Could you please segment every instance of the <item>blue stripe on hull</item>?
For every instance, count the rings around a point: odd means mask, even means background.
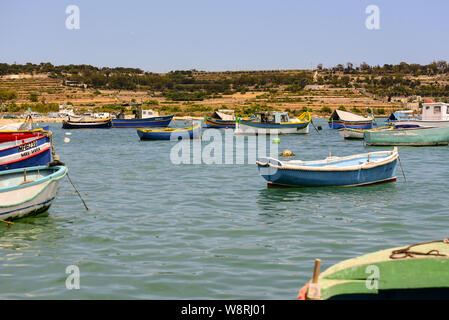
[[[30,212],[23,216],[21,217],[24,217],[28,215],[33,215],[41,213],[46,211],[50,208],[51,204],[51,203],[55,198],[54,196],[53,198],[38,204],[29,206],[6,212],[2,213],[0,213],[0,216],[10,214],[19,211],[27,209],[30,209]],[[12,217],[8,219],[12,219],[15,217]]]
[[[300,129],[304,128],[308,126],[309,122],[304,123],[300,123],[280,124],[274,124],[258,123],[246,121],[241,121],[241,124],[257,128],[266,129],[274,129],[291,128],[295,128]]]
[[[19,151],[19,146],[16,146],[14,147],[1,150],[0,151],[0,158],[3,157],[17,153],[20,153],[25,151],[27,150]],[[38,139],[36,143],[36,147],[44,144],[50,142],[50,139],[47,137],[43,137],[39,138],[35,138]],[[28,145],[33,143],[33,141],[29,142],[28,142],[24,145]],[[20,148],[24,149],[23,147]],[[23,140],[25,139],[20,139]],[[36,139],[31,139],[34,140]]]
[[[141,140],[170,140],[171,138],[172,133],[173,137],[176,141],[176,138],[189,139],[195,138],[199,136],[199,129],[194,129],[196,130],[190,130],[182,132],[145,132],[137,131],[138,135]]]
[[[173,115],[170,116],[162,117],[157,117],[142,119],[112,119],[112,127],[121,128],[130,128],[153,127],[168,127],[173,117]]]
[[[51,163],[51,148],[46,151],[24,160],[11,163],[3,165],[0,165],[0,171],[16,169],[30,167],[36,166],[47,165],[50,161]]]
[[[346,122],[346,123],[339,121],[340,122],[333,121],[335,122],[329,122],[329,127],[332,129],[348,128],[359,129],[371,129],[374,127],[374,123],[372,122],[367,123],[365,122],[356,123],[354,122]]]
[[[262,175],[261,167],[259,165],[259,171],[263,177],[269,182],[276,184],[290,186],[314,187],[335,186],[353,186],[373,183],[390,180],[394,178],[396,174],[397,159],[389,163],[370,169],[347,171],[310,171],[300,170],[278,169],[273,175]]]

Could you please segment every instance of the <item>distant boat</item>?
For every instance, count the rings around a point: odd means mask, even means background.
[[[112,119],[112,127],[117,128],[131,128],[154,127],[168,127],[173,118],[173,115],[165,116],[156,116],[153,110],[143,110],[140,106],[135,112],[135,118],[129,119],[125,119],[125,115],[123,111],[120,113],[116,119]]]
[[[255,113],[255,117],[247,119],[237,119],[236,124],[236,128],[234,132],[235,135],[243,134],[244,135],[271,134],[309,134],[309,125],[311,121],[311,116],[309,112],[305,112],[297,118],[289,118],[288,112],[272,111],[268,111]]]
[[[80,120],[73,121],[69,118],[67,121],[63,121],[62,128],[65,129],[94,129],[107,128],[111,128],[112,125],[111,118],[102,119],[98,120],[84,120],[84,118],[78,119]]]
[[[361,116],[348,112],[340,110],[334,110],[328,120],[329,127],[332,129],[348,128],[359,129],[372,129],[375,125],[375,120],[373,116],[369,117],[369,118]]]
[[[320,273],[320,266],[321,260],[317,259],[315,263],[315,267],[311,281],[299,290],[298,300],[424,300],[449,299],[449,279],[448,275],[449,255],[448,239],[415,244],[404,247],[399,247],[382,250],[343,261],[332,266]]]
[[[428,101],[422,104],[422,110],[421,119],[409,120],[403,120],[395,121],[395,126],[407,128],[408,127],[445,127],[449,126],[449,104],[441,102],[437,103],[433,101]]]
[[[205,118],[203,125],[204,128],[235,128],[235,121],[236,123],[234,110],[219,110],[214,112],[211,116]]]
[[[364,132],[381,131],[385,131],[392,130],[395,128],[392,126],[383,126],[385,127],[380,127],[372,129],[362,129],[344,128],[338,129],[339,134],[346,139],[364,139]]]
[[[141,128],[137,129],[137,134],[141,140],[177,140],[181,137],[183,139],[189,139],[198,138],[200,135],[200,131],[201,127],[200,124],[196,124],[189,127],[179,128],[152,129],[143,129]]]
[[[0,219],[12,219],[22,217],[28,215],[38,214],[47,211],[55,199],[60,180],[66,175],[68,169],[64,166],[56,166],[52,167],[44,166],[37,166],[20,169],[9,170],[0,172]]]
[[[155,127],[167,127],[173,119],[173,115],[168,115],[170,116],[165,116],[155,117],[140,119],[112,119],[112,128],[132,128]]]
[[[391,151],[381,151],[354,155],[343,157],[329,157],[323,160],[311,161],[303,161],[299,160],[283,161],[272,158],[263,158],[256,162],[261,176],[268,182],[268,186],[278,185],[285,186],[317,187],[332,186],[359,186],[383,182],[396,181],[396,167],[399,155],[396,147]]]
[[[0,171],[34,166],[45,165],[51,162],[51,145],[50,138],[43,134],[42,136],[34,137],[22,140],[0,143]]]
[[[419,127],[417,128],[399,128],[387,131],[368,131],[364,132],[364,138],[367,145],[382,146],[398,146],[402,145],[413,146],[424,146],[445,145],[449,145],[449,127],[432,128],[428,127]]]

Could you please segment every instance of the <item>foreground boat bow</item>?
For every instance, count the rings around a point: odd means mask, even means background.
[[[17,169],[0,172],[0,219],[13,219],[44,212],[49,209],[56,196],[60,180],[66,175],[68,169],[64,166],[38,166],[22,169]]]
[[[399,299],[449,299],[449,278],[448,274],[449,258],[449,239],[426,242],[405,247],[387,249],[340,262],[319,274],[319,263],[315,270],[313,279],[301,289],[298,296],[299,300],[346,300],[350,299],[355,300],[369,299],[378,300],[386,299],[390,300]]]

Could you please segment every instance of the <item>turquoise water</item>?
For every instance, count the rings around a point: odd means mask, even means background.
[[[56,152],[68,166],[70,177],[80,191],[90,210],[86,211],[66,177],[61,183],[58,196],[48,214],[19,220],[10,228],[0,224],[0,299],[20,298],[69,299],[295,299],[298,291],[311,277],[315,258],[322,259],[322,270],[342,260],[382,249],[448,237],[449,217],[447,190],[449,186],[448,147],[400,147],[399,152],[407,179],[406,183],[398,166],[398,182],[357,188],[318,188],[268,189],[255,164],[216,165],[194,164],[173,165],[169,157],[174,141],[139,141],[135,129],[80,130],[66,136],[59,124],[51,124],[55,139]],[[314,120],[324,128],[318,135],[312,127],[310,135],[296,135],[280,136],[279,152],[288,148],[296,154],[295,159],[308,160],[322,159],[330,154],[340,156],[392,148],[364,147],[361,141],[346,141],[334,130],[328,130],[325,120]],[[71,264],[80,268],[80,290],[66,290],[66,268]],[[68,136],[71,143],[62,142]]]

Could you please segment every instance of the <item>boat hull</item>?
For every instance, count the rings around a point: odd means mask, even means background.
[[[366,121],[353,121],[333,120],[329,120],[328,123],[330,128],[333,129],[349,128],[356,129],[370,129],[374,128],[374,120]]]
[[[87,122],[67,121],[63,121],[62,129],[102,129],[111,128],[112,124],[111,120],[107,120],[109,121],[97,121]]]
[[[130,128],[153,127],[168,127],[173,118],[173,115],[169,115],[171,116],[154,117],[142,119],[112,119],[112,128]]]
[[[40,136],[43,134],[43,129],[34,129],[36,130],[18,131],[1,131],[0,134],[0,143],[18,140],[22,140]]]
[[[44,136],[36,139],[31,139],[22,143],[2,149],[0,149],[0,171],[36,166],[45,165],[51,162],[51,149],[50,138]]]
[[[274,125],[270,125],[251,122],[242,121],[241,123],[236,123],[235,135],[250,135],[287,134],[309,134],[309,122],[305,123],[298,123]]]
[[[200,127],[198,124],[197,126],[188,128],[179,128],[180,130],[173,131],[165,130],[140,129],[137,129],[137,133],[141,141],[142,140],[171,140],[188,139],[192,139],[200,137]]]
[[[352,139],[356,139],[354,140],[360,139],[364,139],[364,132],[369,131],[382,131],[391,130],[394,128],[392,127],[380,127],[382,128],[371,129],[363,130],[365,129],[360,129],[344,128],[338,129],[339,134],[345,139],[351,140]]]
[[[302,300],[364,300],[445,299],[449,299],[449,277],[447,277],[447,266],[449,262],[449,249],[448,244],[441,240],[404,247],[386,249],[343,261],[332,266],[320,273],[315,284],[308,283],[300,290],[298,298]],[[374,272],[381,276],[377,279],[371,277]]]
[[[27,168],[27,176],[32,177],[37,171],[42,172],[46,170],[53,170],[54,172],[45,178],[29,183],[13,187],[0,188],[0,219],[14,219],[44,212],[49,209],[55,199],[60,180],[67,174],[67,168],[61,166],[50,168],[41,166]],[[23,175],[23,169],[7,170],[0,174],[0,178],[3,179],[9,175],[14,177]]]
[[[396,169],[398,156],[397,151],[394,151],[379,162],[373,162],[374,157],[369,163],[370,158],[365,155],[357,155],[350,158],[357,165],[345,167],[346,166],[339,167],[337,162],[332,167],[306,166],[297,166],[287,164],[275,159],[265,162],[257,161],[259,172],[262,177],[267,181],[270,186],[311,187],[344,187],[359,186],[394,181],[396,180]],[[370,153],[372,158],[377,153]]]
[[[449,120],[398,120],[400,121],[395,121],[394,124],[395,126],[400,128],[417,127],[431,127],[435,128],[435,127],[439,128],[444,127],[449,127]]]
[[[443,127],[441,128],[423,128],[401,129],[378,132],[364,132],[364,138],[367,145],[380,146],[426,146],[449,145],[449,127]]]
[[[208,117],[207,117],[203,124],[203,128],[234,128],[236,127],[235,122],[235,120],[225,120],[215,119]]]

